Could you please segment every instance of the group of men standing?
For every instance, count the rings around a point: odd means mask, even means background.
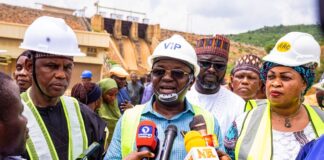
[[[40,17],[30,25],[25,34],[24,40],[20,47],[27,50],[29,54],[24,66],[32,78],[32,86],[21,95],[24,106],[23,115],[28,118],[29,137],[27,141],[27,152],[22,154],[24,158],[49,159],[75,159],[93,142],[104,143],[105,135],[105,125],[103,121],[83,104],[70,97],[63,96],[69,84],[73,68],[73,57],[84,55],[79,50],[75,35],[70,27],[61,19],[49,17]],[[153,109],[167,119],[171,119],[188,109],[188,105],[194,104],[207,110],[215,116],[220,123],[220,127],[216,121],[214,130],[219,132],[221,127],[223,133],[216,134],[221,139],[225,132],[223,128],[227,127],[239,113],[243,112],[245,103],[240,97],[221,86],[226,72],[230,43],[228,39],[220,35],[216,35],[210,39],[202,39],[203,42],[198,41],[196,51],[180,36],[175,36],[165,41],[177,43],[183,48],[173,48],[178,55],[174,55],[167,53],[173,49],[167,48],[163,41],[155,51],[150,60],[151,66],[162,64],[152,68],[151,76],[152,80],[150,92],[153,96],[148,102]],[[118,86],[119,92],[117,96],[119,106],[122,112],[133,107],[141,102],[144,86],[140,84],[135,73],[130,74],[131,82],[126,85],[126,78],[128,74],[123,68],[113,67],[111,71],[111,78],[115,80]],[[180,67],[170,65],[174,59],[188,66],[190,70],[175,70]],[[162,98],[169,94],[177,94],[176,99],[172,101],[166,101]],[[189,73],[188,81],[184,81],[183,86],[179,83],[187,74],[179,78],[179,74]],[[166,70],[160,70],[162,65],[170,68],[170,75],[165,78]],[[198,59],[189,61],[182,57],[195,58],[197,52]],[[215,45],[206,46],[207,40],[212,40]],[[163,79],[162,85],[156,81],[158,77]],[[95,156],[100,157],[104,150]],[[192,55],[186,55],[189,49]],[[121,131],[118,127],[116,134]],[[161,131],[167,126],[162,126]],[[200,43],[206,43],[200,47]],[[180,118],[181,125],[183,120]]]
[[[76,37],[73,31],[62,19],[50,17],[39,17],[27,28],[21,47],[29,52],[28,58],[23,65],[32,78],[32,84],[30,88],[24,91],[21,95],[22,104],[17,102],[19,98],[16,92],[12,93],[15,104],[15,109],[20,111],[17,115],[22,116],[20,124],[26,123],[28,119],[27,128],[20,126],[20,132],[15,132],[22,137],[29,134],[26,144],[27,151],[20,153],[24,150],[20,147],[18,151],[2,150],[2,144],[9,145],[5,143],[0,143],[0,158],[20,154],[23,158],[34,159],[76,159],[93,143],[97,143],[101,146],[98,152],[92,155],[92,159],[141,159],[145,157],[153,158],[159,154],[146,151],[137,151],[135,142],[136,128],[141,120],[152,120],[156,125],[158,132],[157,138],[161,141],[166,138],[162,132],[171,124],[175,125],[179,131],[190,131],[189,124],[196,115],[203,115],[206,121],[208,133],[215,134],[219,142],[217,153],[220,159],[230,159],[225,152],[223,139],[227,130],[236,117],[245,111],[245,105],[249,98],[242,98],[228,89],[222,86],[227,68],[229,54],[230,42],[226,37],[219,35],[198,40],[195,49],[182,37],[177,34],[161,42],[156,48],[148,61],[151,70],[150,74],[151,82],[144,86],[139,82],[136,73],[130,73],[131,82],[127,84],[126,79],[129,75],[121,66],[112,67],[110,71],[111,78],[115,80],[118,87],[118,106],[123,114],[117,123],[112,140],[106,154],[103,147],[107,134],[105,130],[106,124],[102,119],[85,105],[70,97],[63,96],[70,82],[73,69],[73,57],[85,55],[79,49]],[[250,98],[258,98],[257,93],[263,86],[259,81],[254,83],[259,89],[251,88],[250,82],[243,82],[239,84],[235,80],[235,73],[243,69],[252,71],[257,74],[259,63],[255,63],[256,58],[247,58],[244,63],[239,63],[234,70],[231,78],[236,86],[245,85],[242,90],[238,90],[243,94],[255,90]],[[187,153],[184,147],[184,137],[176,136],[169,159],[184,159]],[[17,87],[9,85],[0,89],[7,92],[10,88],[17,92]],[[141,105],[145,96],[147,102]],[[0,114],[0,122],[5,115]],[[149,96],[145,94],[146,88]],[[16,145],[22,145],[23,141]],[[17,146],[9,146],[15,149]]]

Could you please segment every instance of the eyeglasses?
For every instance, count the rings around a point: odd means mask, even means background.
[[[226,64],[221,64],[213,62],[207,61],[198,61],[199,66],[204,69],[209,69],[212,65],[214,69],[217,70],[224,70],[226,68]]]
[[[176,79],[180,79],[184,78],[185,75],[189,75],[190,73],[184,71],[179,69],[174,69],[168,70],[161,68],[154,68],[151,72],[154,77],[163,77],[166,73],[167,72],[171,73],[171,76]]]

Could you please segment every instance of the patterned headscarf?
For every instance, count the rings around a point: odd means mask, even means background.
[[[304,92],[303,95],[307,94],[306,93],[312,85],[314,81],[315,77],[315,65],[301,65],[303,66],[290,67],[293,69],[298,72],[306,83],[307,85],[307,87]],[[282,65],[271,62],[265,61],[261,69],[260,74],[261,80],[265,83],[268,71],[272,68],[278,66],[284,66]]]

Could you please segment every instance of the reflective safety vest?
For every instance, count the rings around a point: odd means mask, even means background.
[[[144,105],[137,105],[133,108],[125,111],[122,117],[121,128],[121,146],[122,158],[124,158],[132,152],[134,151],[133,149],[135,142],[137,128],[140,122],[140,118],[143,111],[145,107],[145,103]],[[199,114],[203,115],[204,118],[206,122],[207,128],[207,133],[210,134],[214,134],[214,116],[206,110],[194,105],[192,105],[195,115],[199,115]],[[216,137],[217,139],[217,134]]]
[[[246,112],[252,110],[252,109],[257,107],[258,106],[266,106],[265,104],[269,102],[268,99],[252,99],[250,100],[249,100],[246,102],[244,112]]]
[[[235,148],[235,159],[246,159],[250,160],[267,159],[272,159],[272,150],[273,146],[272,142],[272,131],[270,111],[270,103],[267,103],[262,106],[258,106],[258,107],[248,112],[246,116],[239,136]],[[324,112],[317,107],[312,107],[309,105],[305,105],[312,125],[316,135],[318,137],[324,133]]]
[[[21,94],[22,100],[24,107],[23,115],[27,117],[28,121],[27,126],[29,129],[29,137],[27,140],[26,148],[29,156],[31,160],[58,160],[59,158],[53,142],[48,131],[44,122],[37,109],[33,103],[29,95],[30,89],[27,90],[27,91]],[[87,136],[79,104],[77,100],[71,97],[61,96],[60,99],[63,107],[64,113],[67,123],[69,141],[68,150],[68,160],[74,160],[87,148],[88,144]]]

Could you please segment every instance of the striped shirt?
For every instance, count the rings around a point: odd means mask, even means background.
[[[170,119],[166,118],[162,115],[153,110],[152,105],[155,99],[151,98],[149,102],[147,103],[145,108],[142,113],[140,120],[150,120],[156,123],[158,134],[158,138],[160,141],[160,149],[165,137],[164,132],[168,125],[172,124],[176,126],[178,130],[178,132],[173,144],[172,150],[169,159],[174,160],[178,160],[184,159],[187,153],[186,152],[184,142],[184,138],[181,136],[180,131],[190,131],[189,124],[192,120],[194,116],[194,112],[191,104],[185,99],[186,109],[182,112],[175,116]],[[107,152],[104,158],[106,160],[118,160],[122,159],[121,150],[121,117],[116,126],[112,140]],[[215,125],[214,128],[214,132],[217,136],[219,143],[219,149],[224,151],[224,146],[220,128],[217,120],[214,116]],[[136,150],[136,144],[134,144],[134,150]]]

